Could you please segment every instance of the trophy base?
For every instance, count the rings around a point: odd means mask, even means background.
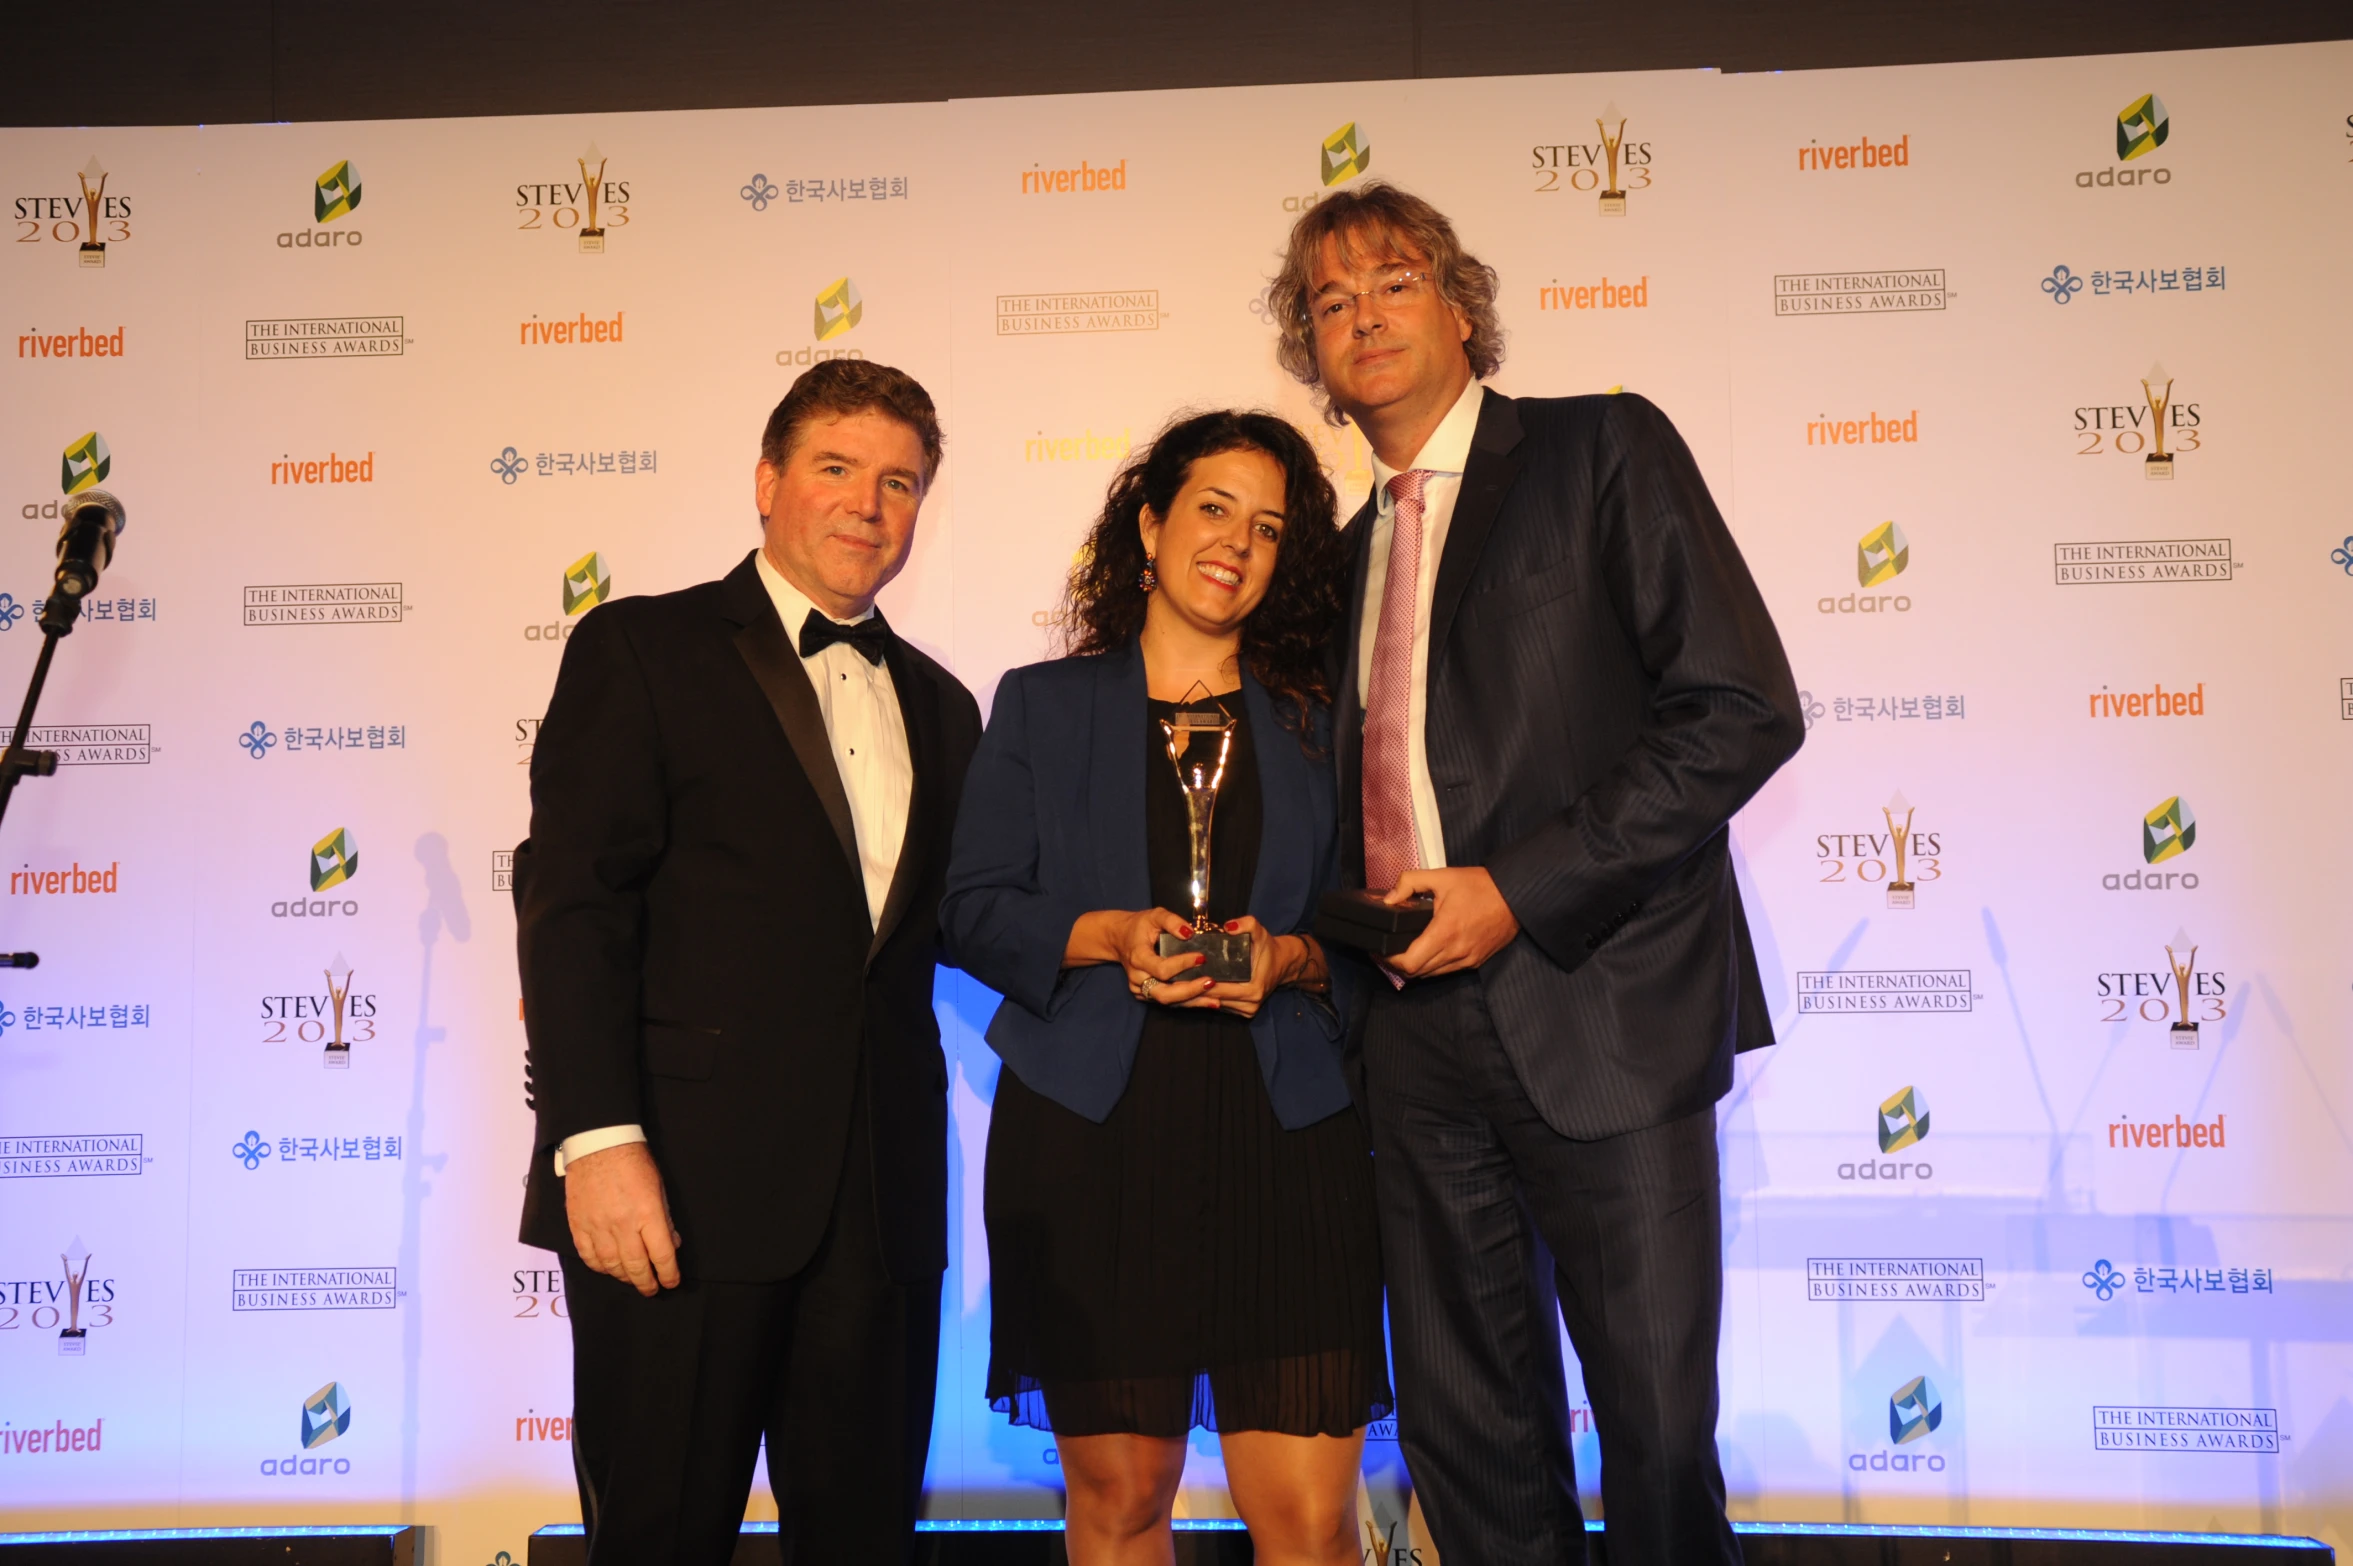
[[[2151,454],[2144,459],[2144,473],[2146,479],[2154,481],[2171,481],[2174,477],[2174,458],[2170,455],[2159,455]]]
[[[1915,905],[1915,884],[1909,882],[1889,883],[1886,890],[1887,906],[1892,909],[1913,909]]]
[[[2170,1044],[2173,1049],[2195,1050],[2199,1048],[2199,1025],[2194,1022],[2174,1024],[2170,1030]]]
[[[1614,191],[1605,191],[1600,194],[1598,201],[1600,216],[1625,216],[1627,209],[1625,193]]]
[[[87,1341],[87,1329],[69,1328],[60,1331],[58,1351],[61,1356],[72,1357],[80,1357],[86,1355]]]
[[[322,1064],[327,1069],[348,1069],[351,1062],[351,1050],[349,1044],[339,1045],[331,1043],[324,1048]]]
[[[603,253],[605,249],[605,233],[603,229],[582,230],[578,237],[579,250],[584,253]]]
[[[1247,933],[1229,933],[1214,929],[1183,938],[1164,933],[1158,937],[1158,955],[1167,957],[1189,952],[1205,953],[1208,960],[1191,977],[1206,976],[1219,983],[1246,983],[1252,976],[1252,936]]]
[[[102,243],[80,245],[79,251],[79,264],[86,268],[103,268],[106,260],[106,246]]]

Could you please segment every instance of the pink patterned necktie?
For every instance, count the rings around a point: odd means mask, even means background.
[[[1395,475],[1388,484],[1394,515],[1365,710],[1361,798],[1367,887],[1378,892],[1394,887],[1403,873],[1424,864],[1413,812],[1410,732],[1411,688],[1424,517],[1424,489],[1430,471],[1417,469]]]

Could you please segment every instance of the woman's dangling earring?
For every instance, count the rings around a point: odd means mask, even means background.
[[[1138,579],[1139,590],[1147,594],[1156,590],[1158,583],[1155,567],[1156,556],[1148,553],[1145,565]]]

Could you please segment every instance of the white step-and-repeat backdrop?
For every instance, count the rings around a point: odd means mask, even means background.
[[[93,614],[65,645],[37,725],[67,765],[21,788],[1,836],[0,943],[44,959],[0,978],[0,1527],[407,1519],[433,1525],[444,1564],[520,1558],[531,1527],[572,1516],[565,1308],[552,1259],[513,1241],[528,1132],[504,855],[526,826],[526,764],[566,631],[593,602],[719,576],[757,540],[750,474],[762,419],[800,367],[832,354],[895,362],[940,398],[950,452],[890,615],[986,698],[1002,669],[1045,654],[1061,578],[1115,464],[1180,406],[1269,404],[1308,424],[1351,502],[1370,481],[1361,438],[1323,425],[1275,368],[1261,291],[1294,214],[1348,181],[1384,176],[1437,200],[1502,276],[1511,393],[1642,392],[1685,430],[1765,589],[1806,693],[1807,746],[1734,827],[1778,1034],[1724,1103],[1727,1312],[1721,1440],[1736,1516],[1830,1520],[2167,1526],[2353,1534],[2353,988],[2345,889],[2353,874],[2353,522],[2342,451],[2353,383],[2353,46],[2333,46],[1727,78],[1708,72],[1314,86],[897,106],[536,119],[0,132],[11,353],[0,354],[0,700],[30,669],[62,495],[102,483],[132,514]],[[1053,1515],[1060,1496],[1052,1445],[981,1405],[990,1301],[978,1175],[998,1066],[980,1039],[994,997],[949,971],[937,990],[954,1070],[954,1233],[930,1508],[939,1517]],[[1367,1550],[1417,1547],[1394,1431],[1375,1431],[1363,1501]],[[1183,1511],[1225,1514],[1215,1439],[1199,1437]],[[1599,1448],[1580,1399],[1578,1461],[1590,1492]]]

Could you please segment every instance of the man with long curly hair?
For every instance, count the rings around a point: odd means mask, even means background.
[[[1793,682],[1772,621],[1687,449],[1663,413],[1638,395],[1514,399],[1483,386],[1503,357],[1494,271],[1468,254],[1430,203],[1377,181],[1323,199],[1296,223],[1272,297],[1283,365],[1368,438],[1378,488],[1348,527],[1352,572],[1339,637],[1335,739],[1343,874],[1350,885],[1435,900],[1427,929],[1374,980],[1358,1037],[1373,1138],[1402,1446],[1435,1541],[1447,1561],[1554,1566],[1586,1559],[1554,1311],[1566,1318],[1601,1437],[1603,1498],[1612,1564],[1738,1562],[1714,1441],[1721,1292],[1720,1199],[1713,1105],[1730,1087],[1734,1052],[1773,1041],[1729,854],[1727,821],[1797,748],[1803,730]]]

